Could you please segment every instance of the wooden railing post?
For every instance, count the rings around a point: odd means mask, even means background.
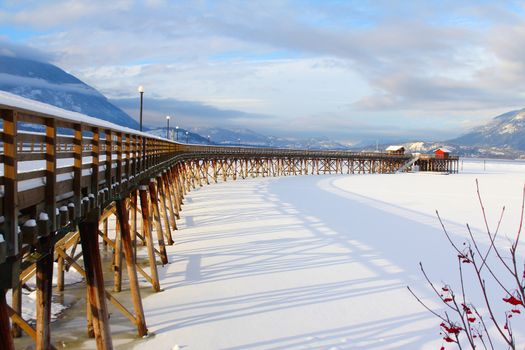
[[[0,112],[3,122],[4,164],[4,183],[3,212],[4,220],[2,233],[7,244],[7,258],[4,264],[0,264],[0,289],[7,290],[19,284],[18,281],[20,265],[19,256],[21,244],[20,240],[18,222],[18,214],[19,210],[18,203],[18,185],[17,181],[18,163],[17,136],[18,132],[17,127],[17,113],[11,110],[0,110]]]
[[[46,119],[46,171],[45,202],[46,212],[48,213],[51,232],[56,231],[58,227],[56,212],[56,193],[57,195],[56,186],[56,121],[53,117]]]
[[[93,128],[92,149],[91,156],[92,154],[92,163],[91,186],[91,193],[97,194],[98,192],[99,165],[100,145],[100,133],[99,128]],[[80,207],[79,210],[80,212]]]

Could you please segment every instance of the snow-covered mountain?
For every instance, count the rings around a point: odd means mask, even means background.
[[[0,56],[0,90],[5,91],[72,111],[78,112],[130,128],[138,129],[139,125],[137,121],[109,102],[101,93],[54,65],[23,58]]]
[[[308,138],[304,139],[300,138],[285,138],[265,135],[248,129],[205,128],[192,128],[191,131],[199,134],[205,137],[207,143],[207,136],[210,136],[211,143],[223,145],[238,145],[258,147],[295,148],[293,149],[350,149],[349,145],[343,144],[325,137]]]
[[[202,145],[208,144],[208,139],[196,133],[187,130],[182,128],[178,128],[178,137],[175,129],[170,126],[169,137],[174,141],[178,141],[181,143],[200,144],[204,144]],[[167,127],[163,127],[149,130],[147,132],[156,136],[166,138],[167,134]],[[188,135],[185,133],[188,132]]]
[[[495,147],[506,149],[525,150],[525,107],[524,109],[508,112],[498,116],[485,125],[477,128],[466,134],[450,141],[459,145],[470,146]]]

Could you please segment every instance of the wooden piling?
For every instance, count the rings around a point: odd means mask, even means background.
[[[114,257],[113,265],[114,273],[114,283],[113,292],[120,292],[122,288],[122,249],[121,230],[121,226],[116,222],[115,229],[115,239],[114,244],[115,242]]]
[[[169,245],[173,245],[174,242],[172,238],[171,231],[172,223],[169,222],[168,207],[166,197],[169,197],[169,189],[165,186],[163,174],[159,174],[157,177],[158,190],[161,214],[165,229],[164,234],[166,238]],[[173,216],[173,212],[171,212],[171,217]],[[171,221],[174,222],[174,220]]]
[[[134,308],[138,335],[142,337],[148,333],[146,325],[142,302],[140,292],[136,267],[136,260],[132,244],[128,214],[124,199],[118,199],[116,203],[117,207],[117,212],[118,222],[119,222],[123,248],[127,269],[131,295]]]
[[[156,263],[155,254],[151,230],[149,215],[148,192],[148,186],[140,186],[139,190],[140,194],[140,200],[142,216],[143,225],[143,233],[145,237],[148,255],[149,264],[150,268],[151,282],[154,290],[158,292],[161,290],[158,276],[158,272]]]
[[[149,183],[149,189],[151,202],[153,210],[153,219],[157,236],[157,237],[161,259],[162,264],[164,265],[168,263],[167,253],[164,241],[160,210],[159,205],[159,198],[155,182],[152,178]]]
[[[11,350],[15,350],[13,339],[11,333],[10,320],[8,308],[9,310],[6,300],[6,289],[0,289],[0,349]]]
[[[112,344],[104,285],[102,266],[98,243],[98,213],[91,212],[88,217],[79,223],[79,228],[83,253],[84,264],[86,273],[86,279],[88,294],[88,301],[93,321],[93,326],[98,350],[109,350],[113,348]]]
[[[11,307],[15,313],[19,314],[20,315],[21,314],[22,306],[22,289],[21,291],[22,286],[20,282],[18,280],[18,284],[13,287],[11,293],[12,291],[12,303]],[[22,333],[22,331],[18,324],[17,325],[16,323],[12,325],[11,332],[13,338],[17,338],[21,337]]]
[[[47,246],[44,255],[36,264],[36,279],[37,283],[36,298],[36,350],[46,350],[51,348],[51,331],[50,327],[51,323],[51,308],[52,290],[53,268],[53,246]]]

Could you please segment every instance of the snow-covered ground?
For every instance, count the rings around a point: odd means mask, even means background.
[[[207,186],[193,191],[186,197],[175,245],[168,248],[171,263],[160,270],[164,292],[148,296],[144,301],[148,327],[155,336],[133,343],[135,349],[398,349],[439,349],[442,344],[438,320],[419,305],[406,289],[409,284],[433,309],[442,307],[423,279],[418,264],[421,260],[438,287],[444,282],[457,283],[457,260],[441,229],[434,210],[439,210],[454,239],[461,243],[467,233],[464,223],[469,222],[478,236],[482,237],[484,228],[475,190],[475,178],[479,179],[491,227],[495,225],[502,205],[507,207],[498,245],[509,245],[504,236],[513,237],[519,222],[525,171],[525,163],[492,162],[488,163],[465,161],[461,175],[445,175],[429,173],[385,175],[319,176],[250,179]],[[499,307],[499,318],[507,308],[501,300],[506,294],[495,288],[490,290]],[[518,315],[514,329],[523,344],[523,324]],[[477,301],[476,290],[467,286],[467,295]],[[447,349],[455,347],[444,343]]]

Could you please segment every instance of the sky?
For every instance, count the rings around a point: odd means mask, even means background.
[[[250,129],[279,136],[328,136],[343,141],[353,142],[364,137],[380,139],[391,137],[436,140],[455,137],[501,113],[525,107],[525,6],[522,2],[504,1],[359,1],[327,0],[208,1],[118,0],[24,1],[0,0],[0,53],[40,59],[57,65],[94,87],[135,117],[139,114],[132,101],[138,98],[137,86],[144,85],[145,113],[154,125],[163,123],[165,115],[173,115],[174,123],[186,127],[215,126]],[[195,107],[190,114],[180,105]]]

